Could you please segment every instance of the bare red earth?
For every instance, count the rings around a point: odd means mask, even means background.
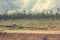
[[[30,33],[31,34],[25,33],[0,33],[0,40],[60,40],[60,34],[42,34]]]

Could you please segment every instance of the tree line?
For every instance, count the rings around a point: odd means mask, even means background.
[[[0,15],[0,19],[26,19],[24,18],[30,19],[34,19],[32,18],[37,19],[48,19],[46,18],[50,19],[48,18],[55,19],[60,19],[60,12],[58,8],[57,12],[53,12],[53,10],[49,11],[36,12],[29,11],[27,14],[25,9],[24,11],[23,9],[23,12],[19,12],[10,14],[5,13],[2,15]]]

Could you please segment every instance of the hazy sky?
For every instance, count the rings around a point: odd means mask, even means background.
[[[13,9],[19,9],[23,8],[35,10],[46,9],[50,9],[56,7],[60,7],[60,0],[0,0],[0,10]]]

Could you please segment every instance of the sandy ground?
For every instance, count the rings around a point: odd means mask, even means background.
[[[42,34],[60,34],[60,31],[46,31],[34,30],[5,30],[5,32],[10,33],[27,33],[27,34],[31,33]]]
[[[0,33],[0,40],[60,40],[60,31],[46,31],[34,30],[6,30],[4,31],[8,33]]]

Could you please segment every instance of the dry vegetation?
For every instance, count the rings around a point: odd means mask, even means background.
[[[20,29],[27,30],[60,30],[60,19],[58,20],[46,19],[17,19],[15,20],[0,20],[0,31],[2,29],[7,30],[11,29],[20,30]],[[2,26],[1,27],[1,25],[2,25]]]
[[[52,20],[52,19],[16,19],[16,20],[0,20],[0,40],[60,40],[60,34],[59,34],[60,31],[59,30],[60,30],[60,20]],[[49,31],[45,31],[45,30],[52,30],[52,31],[49,32]],[[57,30],[56,32],[53,32],[53,30]],[[35,31],[29,31],[29,30],[35,30]],[[43,31],[37,31],[37,30],[43,30]],[[27,31],[24,31],[24,30],[27,30]],[[56,33],[56,34],[53,34],[53,33]],[[48,34],[51,33],[51,34]],[[9,31],[9,30],[11,30]],[[12,32],[10,33],[10,32]],[[14,31],[13,31],[14,30]],[[23,31],[22,30],[23,30]],[[45,32],[44,31],[45,31]],[[58,32],[57,32],[58,31]],[[20,32],[20,33],[19,32]]]

